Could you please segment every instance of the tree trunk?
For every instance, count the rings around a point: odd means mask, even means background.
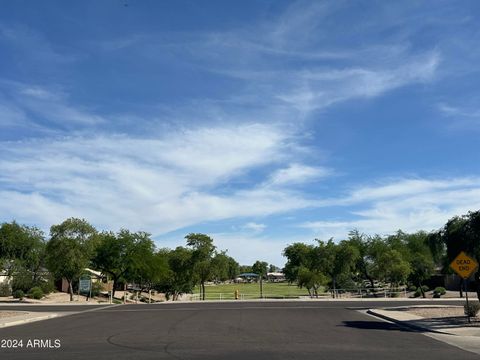
[[[369,280],[371,287],[372,292],[375,298],[377,297],[377,295],[375,291],[375,286],[374,281],[372,277],[365,273],[366,278]]]
[[[202,300],[205,300],[205,284],[203,280],[201,284],[202,294]]]
[[[336,276],[333,276],[332,281],[333,279],[333,293],[332,297],[335,298],[336,298]]]
[[[116,287],[118,280],[115,276],[113,279],[112,292],[112,299],[115,295]]]
[[[73,280],[67,280],[69,284],[70,302],[71,301],[73,301],[73,288],[72,284]]]
[[[419,281],[419,286],[421,294],[423,298],[426,298],[426,295],[421,283]]]

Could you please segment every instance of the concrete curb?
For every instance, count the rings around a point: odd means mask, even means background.
[[[375,309],[368,309],[367,314],[377,317],[387,321],[392,322],[402,327],[410,329],[419,332],[426,332],[447,335],[456,335],[449,333],[430,329],[430,328],[410,323],[411,322],[399,320],[377,312],[376,313]]]
[[[59,316],[60,316],[60,314],[54,313],[46,315],[32,317],[28,316],[22,319],[12,319],[11,321],[5,320],[7,321],[0,322],[0,328],[3,328],[13,326],[20,325],[33,322],[45,320],[55,318]]]

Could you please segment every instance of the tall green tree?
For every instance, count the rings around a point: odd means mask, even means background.
[[[283,254],[288,259],[283,270],[287,280],[292,283],[295,281],[300,288],[306,288],[310,296],[314,296],[318,297],[318,291],[320,287],[326,285],[328,281],[328,278],[325,272],[327,260],[323,250],[323,246],[315,246],[302,243],[295,243],[285,248]]]
[[[11,262],[11,263],[15,262],[19,263],[28,270],[34,273],[38,270],[42,263],[45,247],[45,240],[43,232],[37,228],[21,225],[13,221],[14,222],[1,224],[0,229],[0,261],[6,263]]]
[[[37,228],[20,225],[14,221],[10,223],[3,223],[0,227],[0,269],[6,271],[7,275],[13,277],[12,290],[18,289],[26,291],[35,286],[41,285],[46,282],[51,281],[44,273],[43,268],[45,265],[45,248],[46,244],[43,232]]]
[[[137,280],[142,281],[142,275],[147,282],[152,279],[146,279],[150,276],[153,276],[149,267],[155,266],[153,257],[154,249],[154,244],[148,233],[141,232],[133,233],[127,230],[123,229],[116,234],[109,232],[103,232],[97,235],[97,244],[95,253],[92,259],[92,266],[96,269],[101,271],[105,274],[109,275],[113,281],[113,297],[120,281],[132,281]]]
[[[216,247],[213,244],[213,239],[207,235],[199,233],[191,233],[185,236],[187,242],[187,246],[191,247],[193,251],[192,254],[192,262],[195,275],[197,276],[200,283],[202,294],[202,300],[205,300],[205,283],[212,276],[213,270],[212,262]]]
[[[336,296],[337,281],[340,276],[347,273],[351,273],[355,266],[355,264],[359,255],[357,249],[352,245],[346,241],[343,241],[337,244],[331,239],[327,243],[317,240],[318,245],[314,248],[316,262],[318,263],[317,268],[321,269],[322,272],[330,276],[333,291],[332,292],[332,296]]]
[[[238,269],[239,265],[234,259],[226,254],[226,251],[222,251],[217,253],[216,253],[212,259],[212,264],[211,262],[212,270],[212,278],[216,281],[220,281],[233,280],[238,273]]]
[[[268,267],[268,263],[266,262],[257,260],[252,266],[252,271],[259,276],[260,288],[260,298],[263,298],[263,280],[267,273]]]
[[[178,247],[174,250],[162,249],[158,252],[167,258],[168,269],[161,277],[154,287],[157,290],[165,293],[167,300],[171,298],[175,301],[181,295],[187,293],[191,293],[195,284],[195,278],[192,265],[192,250],[184,247]]]
[[[303,267],[311,270],[312,265],[313,249],[314,249],[313,245],[309,245],[302,243],[297,242],[287,246],[284,250],[283,255],[288,259],[283,269],[286,279],[291,283],[295,283],[298,279],[298,273],[300,268]]]
[[[355,271],[358,275],[358,280],[367,280],[375,297],[377,296],[374,291],[376,278],[375,277],[375,264],[382,251],[379,247],[383,247],[383,240],[378,236],[372,237],[361,234],[358,230],[354,230],[349,233],[349,237],[347,241],[350,245],[356,248],[358,254],[354,265]]]
[[[423,298],[427,297],[423,288],[423,283],[433,276],[434,268],[434,258],[429,243],[429,234],[422,231],[411,234],[405,234],[404,237],[405,246],[409,254],[407,255],[411,270],[409,277],[410,282],[417,285],[421,292]]]
[[[394,249],[390,249],[384,253],[379,256],[378,260],[377,269],[379,277],[384,281],[390,283],[392,287],[397,287],[401,284],[407,283],[406,281],[411,272],[411,268],[409,263],[404,257],[400,251]]]
[[[453,217],[446,224],[439,234],[446,246],[448,264],[462,251],[475,258],[480,263],[480,211],[470,212],[466,215]],[[480,301],[480,271],[478,268],[474,275],[476,292]]]
[[[79,278],[82,273],[89,263],[94,250],[94,237],[97,230],[84,219],[70,218],[58,225],[53,225],[50,230],[50,239],[47,244],[46,249],[46,263],[48,268],[54,275],[58,279],[65,278],[68,282],[70,297],[70,301],[73,301],[73,288],[72,284],[74,280]]]

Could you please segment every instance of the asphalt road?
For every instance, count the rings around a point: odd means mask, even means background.
[[[303,359],[370,359],[374,358],[407,360],[478,359],[476,355],[438,341],[414,331],[410,331],[361,313],[356,309],[378,306],[386,306],[393,303],[341,302],[326,301],[322,302],[250,302],[130,305],[93,308],[89,305],[88,311],[36,323],[0,329],[0,339],[15,339],[23,341],[23,348],[12,349],[0,348],[0,359],[170,359]],[[41,348],[26,347],[29,340],[45,340]],[[49,339],[52,347],[59,344],[59,348],[46,348]]]

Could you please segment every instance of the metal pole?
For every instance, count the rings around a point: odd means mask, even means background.
[[[89,300],[92,296],[92,280],[90,277],[90,285]]]
[[[468,292],[467,280],[466,278],[464,282],[465,284],[465,289],[466,299],[467,313],[468,323],[471,323],[470,314],[469,316],[470,307],[469,309]]]

